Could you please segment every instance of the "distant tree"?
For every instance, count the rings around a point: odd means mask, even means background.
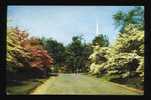
[[[71,44],[68,45],[66,49],[67,55],[66,59],[66,63],[69,69],[73,70],[71,71],[74,72],[78,70],[85,71],[86,71],[86,66],[88,63],[88,56],[90,55],[91,51],[91,50],[90,46],[83,43],[82,42],[82,36],[74,36],[72,39],[72,40]]]
[[[138,27],[143,30],[144,28],[144,8],[139,6],[135,7],[127,13],[120,11],[118,11],[115,15],[114,13],[113,17],[115,24],[116,28],[120,27],[118,28],[120,28],[120,32],[123,32],[125,27],[129,24],[136,24],[137,26]]]
[[[51,55],[54,61],[54,63],[53,61],[54,65],[60,66],[60,67],[64,65],[65,57],[66,56],[65,52],[65,48],[63,44],[58,42],[57,41],[52,39],[53,38],[43,38],[45,37],[41,38],[41,41],[44,46],[44,48],[48,51],[49,55]]]
[[[101,47],[105,47],[109,45],[109,41],[107,36],[102,34],[99,34],[99,35],[95,37],[92,41],[93,45],[96,45],[96,43],[100,45]]]
[[[88,72],[89,67],[91,63],[92,62],[88,59],[90,54],[94,51],[93,50],[91,46],[93,44],[84,43],[84,48],[82,56],[83,57],[83,61],[82,65],[83,63],[82,67],[83,65],[82,70],[84,72]]]

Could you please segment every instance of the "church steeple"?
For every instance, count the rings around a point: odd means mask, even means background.
[[[97,23],[97,19],[96,21],[96,33],[95,33],[97,37],[100,33],[99,32],[99,24]]]
[[[96,24],[96,36],[100,35],[99,34],[99,26],[97,22]]]

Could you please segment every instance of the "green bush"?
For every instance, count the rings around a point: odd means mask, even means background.
[[[120,82],[124,81],[125,82],[129,80],[130,79],[136,78],[140,81],[136,81],[140,83],[138,84],[143,84],[144,82],[144,32],[134,25],[133,25],[129,24],[131,25],[126,26],[124,30],[124,33],[119,33],[119,34],[116,41],[109,47],[101,47],[98,45],[93,46],[93,52],[89,57],[90,61],[91,59],[90,72],[92,75],[103,76],[107,77],[108,80]]]

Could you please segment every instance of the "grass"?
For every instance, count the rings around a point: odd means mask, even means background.
[[[143,84],[140,83],[140,79],[138,78],[129,78],[124,81],[115,80],[111,80],[110,77],[111,76],[102,76],[101,79],[111,81],[115,83],[125,85],[125,86],[133,88],[139,91],[144,91],[144,87]]]
[[[7,85],[7,86],[6,90],[8,95],[27,95],[28,94],[34,89],[38,86],[42,84],[47,80],[45,79],[28,79],[30,80],[23,81],[22,80],[20,84],[15,84],[11,85],[13,84],[9,85],[11,84]]]
[[[134,79],[130,79],[124,84],[127,86],[135,88],[139,88],[139,89],[143,90],[144,87],[142,83],[141,85],[139,81],[140,81],[140,80],[136,78],[132,78]]]
[[[10,95],[29,95],[29,94],[33,95],[37,94],[52,95],[90,95],[143,95],[143,91],[139,91],[133,88],[128,87],[124,85],[119,84],[112,82],[106,81],[106,79],[100,78],[96,78],[96,77],[85,74],[77,74],[79,75],[71,74],[58,74],[60,75],[56,77],[56,76],[48,78],[49,79],[32,79],[25,81],[21,81],[21,83],[19,84],[8,85],[7,88],[7,93]]]
[[[52,77],[47,80],[44,84],[34,90],[31,94],[49,94],[49,95],[53,94],[58,95],[62,94],[69,95],[102,95],[143,95],[143,92],[133,91],[133,89],[122,85],[107,81],[106,81],[102,79],[95,78],[87,75],[81,74],[77,75],[77,76],[73,74],[61,74],[57,77],[53,78]]]
[[[111,80],[111,77],[106,75],[106,76],[99,77],[100,79],[105,80],[111,81],[116,83],[125,85],[126,86],[134,88],[139,89],[143,91],[143,86],[144,85],[140,84],[140,79],[136,78],[130,78],[125,81],[121,82],[123,81],[115,80]],[[94,78],[97,76],[93,76]]]

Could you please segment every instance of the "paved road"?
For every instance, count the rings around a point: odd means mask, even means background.
[[[121,85],[111,82],[106,81],[92,77],[87,75],[81,74],[76,75],[74,74],[59,74],[59,76],[55,77],[51,77],[43,84],[34,90],[31,94],[33,95],[37,94],[52,95],[59,95],[63,94],[68,95],[140,95],[140,94],[142,95],[143,93],[134,89],[126,87],[122,85]]]

